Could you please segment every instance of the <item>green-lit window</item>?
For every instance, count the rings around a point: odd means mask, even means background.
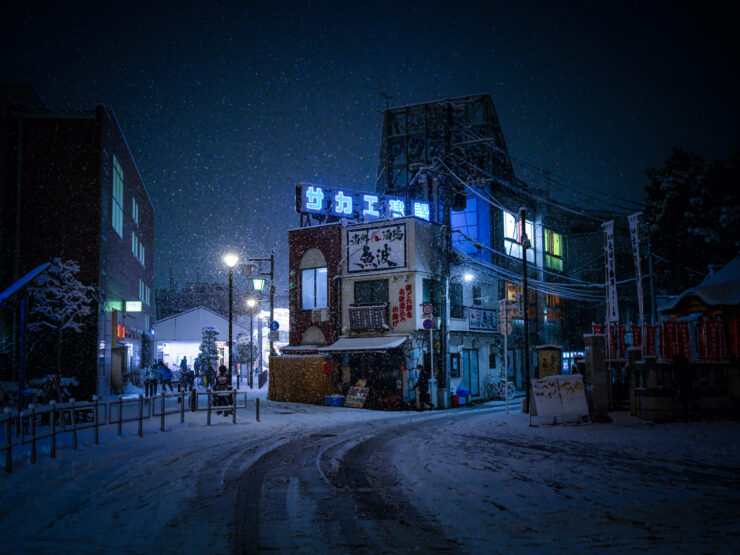
[[[564,271],[564,263],[562,235],[547,229],[546,228],[544,233],[545,245],[545,263],[546,267],[560,271]]]
[[[114,154],[113,159],[113,173],[112,218],[112,225],[119,237],[123,237],[123,214],[124,192],[124,173],[117,158]]]

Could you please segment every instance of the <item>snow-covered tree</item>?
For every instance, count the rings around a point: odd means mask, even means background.
[[[252,362],[259,360],[259,347],[255,342],[250,340],[250,335],[244,332],[239,332],[236,337],[236,344],[235,348],[237,361],[241,364],[249,364],[250,360],[250,352]]]
[[[205,367],[213,366],[219,360],[219,352],[215,343],[216,339],[220,332],[216,328],[209,326],[202,328],[202,341],[200,346],[199,357],[201,361],[201,365],[205,365]]]
[[[28,329],[32,336],[36,345],[49,333],[53,336],[57,367],[57,374],[61,375],[62,357],[62,338],[65,333],[81,333],[88,319],[93,312],[94,302],[97,298],[96,287],[82,284],[77,277],[80,270],[79,264],[74,260],[63,260],[55,257],[46,271],[37,278],[29,289],[30,305]]]

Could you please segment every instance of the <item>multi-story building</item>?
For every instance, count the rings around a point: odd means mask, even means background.
[[[83,393],[102,393],[121,389],[129,371],[140,367],[151,355],[151,342],[154,212],[147,190],[112,109],[101,104],[90,110],[54,112],[45,107],[29,85],[2,85],[0,89],[2,108],[0,115],[0,220],[1,284],[10,284],[38,265],[55,258],[76,260],[80,267],[79,280],[100,291],[94,314],[83,333],[75,335],[64,344],[63,369],[65,375],[77,377]],[[43,375],[48,369],[28,368],[30,375]],[[9,363],[5,370],[9,375],[12,371]]]

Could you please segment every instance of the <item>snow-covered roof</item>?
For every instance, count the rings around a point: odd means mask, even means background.
[[[408,339],[408,335],[389,335],[378,337],[356,337],[352,338],[346,337],[340,337],[336,342],[331,345],[323,347],[317,349],[322,352],[355,351],[364,351],[383,350],[398,347]]]
[[[691,297],[697,297],[705,304],[709,306],[735,306],[740,305],[740,255],[731,261],[720,270],[709,276],[698,286],[685,290],[675,299],[659,308],[659,312],[667,312],[673,310],[685,299]]]
[[[200,306],[154,322],[153,327],[156,341],[200,341],[202,336],[202,329],[206,327],[213,327],[219,330],[219,337],[226,338],[228,331],[228,319],[206,307]],[[234,320],[232,324],[233,338],[240,332],[249,333],[248,329],[240,325]]]

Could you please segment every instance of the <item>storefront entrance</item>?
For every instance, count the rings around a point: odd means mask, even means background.
[[[478,349],[462,349],[460,354],[461,362],[461,385],[470,392],[471,396],[477,396],[480,394],[479,379]]]

